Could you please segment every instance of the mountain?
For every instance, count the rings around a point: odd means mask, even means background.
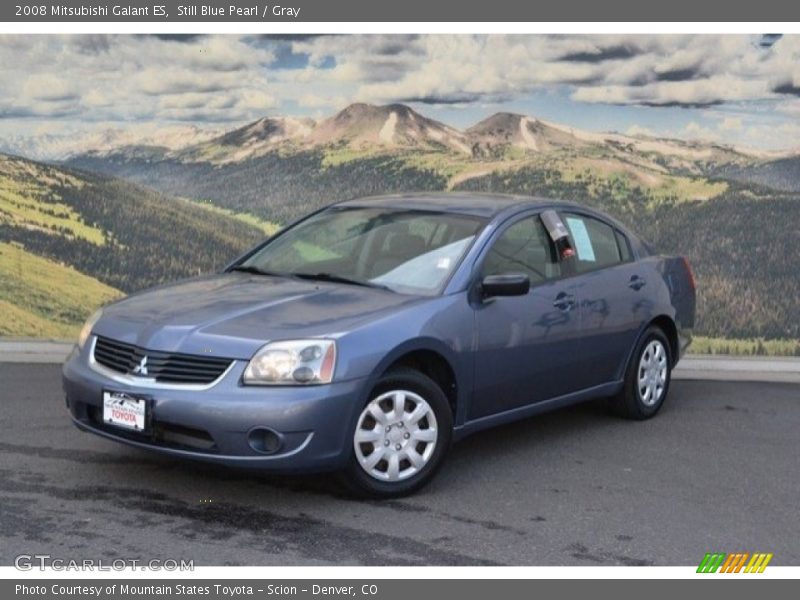
[[[417,148],[444,149],[467,154],[469,150],[465,134],[438,121],[422,116],[409,107],[401,104],[376,106],[357,102],[347,107],[335,115],[319,123],[310,136],[311,143],[318,146],[333,145],[346,145],[351,148],[359,149],[380,147],[385,148]]]
[[[273,151],[290,152],[312,151],[318,149],[333,149],[360,152],[370,151],[375,152],[411,149],[443,150],[466,154],[470,151],[465,134],[444,124],[421,115],[405,105],[397,104],[380,106],[358,103],[347,107],[332,117],[317,122],[310,118],[266,117],[200,143],[163,153],[162,159],[186,163],[204,162],[219,165],[241,162],[254,159]],[[105,155],[118,161],[139,159],[145,151],[121,147]]]
[[[800,192],[800,153],[799,155],[741,165],[726,165],[717,171],[717,176],[737,181],[764,186],[783,191],[792,192]]]
[[[375,106],[355,103],[330,118],[317,123],[307,120],[283,118],[267,118],[233,130],[214,139],[157,157],[154,153],[143,154],[141,149],[122,148],[102,154],[86,153],[71,157],[65,165],[132,181],[154,188],[164,193],[206,200],[238,213],[244,212],[272,221],[287,223],[307,211],[336,201],[370,194],[443,189],[449,184],[447,175],[428,165],[425,156],[461,162],[470,158],[464,135],[452,128],[421,115],[402,105]]]
[[[237,162],[257,156],[278,148],[283,144],[302,143],[308,138],[316,124],[313,119],[284,117],[266,117],[203,142],[180,149],[170,155],[180,161],[187,162],[207,161],[216,163]]]
[[[523,115],[501,112],[493,115],[467,129],[466,133],[474,155],[485,156],[500,155],[510,147],[536,153],[544,153],[566,148],[575,149],[586,147],[590,143],[563,129],[552,126],[540,120]]]
[[[265,235],[262,230],[237,218],[187,200],[173,198],[125,181],[0,154],[0,276],[3,282],[0,291],[0,334],[61,336],[74,330],[95,307],[119,295],[160,283],[219,269]]]
[[[221,192],[230,193],[225,180],[232,169],[251,170],[252,162],[273,154],[286,158],[321,156],[323,168],[378,157],[397,159],[412,169],[430,170],[449,179],[448,188],[492,170],[507,170],[535,164],[542,169],[557,168],[564,172],[578,173],[589,170],[603,173],[610,179],[618,178],[669,194],[673,189],[688,187],[673,177],[705,178],[725,168],[738,168],[756,164],[764,156],[720,144],[608,133],[589,132],[519,114],[497,113],[462,131],[422,115],[402,104],[376,105],[356,103],[321,121],[288,117],[267,117],[200,142],[172,148],[155,144],[121,144],[71,155],[66,163],[132,179],[173,194],[178,191],[169,184],[177,179],[183,183],[175,164],[184,164],[186,172],[196,172],[199,166],[227,166],[218,190],[211,185],[190,191],[216,201]],[[162,165],[156,163],[171,164],[168,178],[161,177]],[[693,198],[709,198],[709,190],[700,190]]]
[[[264,219],[283,222],[294,219],[308,209],[363,194],[451,188],[493,172],[509,172],[532,168],[539,172],[557,172],[567,180],[595,175],[620,190],[641,187],[652,191],[655,200],[676,196],[690,200],[707,200],[724,191],[726,183],[708,181],[708,173],[724,164],[741,164],[750,159],[735,149],[670,140],[645,139],[611,133],[601,134],[577,130],[524,115],[498,112],[463,132],[422,115],[402,104],[379,106],[357,103],[320,122],[286,117],[267,117],[200,143],[169,151],[147,146],[124,146],[101,153],[89,152],[70,157],[68,165],[133,181],[167,193],[209,200],[234,211],[252,213]]]
[[[310,134],[315,125],[315,120],[308,118],[299,119],[288,117],[274,117],[272,118],[264,118],[240,128],[226,133],[219,137],[213,139],[212,143],[228,146],[250,147],[264,144],[273,146],[282,142],[305,138]]]
[[[730,167],[747,167],[783,157],[703,141],[657,138],[652,136],[589,132],[525,115],[503,112],[497,113],[462,131],[425,116],[402,104],[378,105],[356,103],[319,122],[312,119],[281,116],[266,117],[226,132],[188,127],[169,128],[145,135],[141,132],[125,134],[115,129],[76,138],[72,145],[60,148],[55,157],[66,154],[68,163],[90,158],[113,162],[166,160],[187,163],[225,164],[245,162],[272,152],[287,154],[320,151],[336,161],[380,154],[427,153],[447,162],[459,162],[459,170],[474,168],[480,171],[485,161],[511,161],[567,153],[615,159],[655,171],[702,176]]]
[[[112,127],[89,131],[69,131],[39,135],[23,135],[7,136],[0,140],[0,153],[23,156],[37,160],[63,160],[75,155],[84,154],[104,155],[124,149],[147,148],[160,150],[162,154],[206,141],[223,133],[217,128],[200,127],[193,125],[147,125],[132,128]]]

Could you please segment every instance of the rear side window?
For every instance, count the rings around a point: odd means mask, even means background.
[[[581,215],[566,213],[564,217],[564,221],[570,233],[571,242],[576,254],[576,271],[581,273],[618,264],[623,261],[620,248],[617,239],[617,232],[609,225],[597,219]]]
[[[508,227],[495,242],[487,255],[482,268],[482,276],[512,273],[522,273],[528,275],[532,284],[561,276],[560,265],[556,259],[553,245],[538,215],[524,218]]]

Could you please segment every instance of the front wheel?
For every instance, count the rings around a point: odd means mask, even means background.
[[[641,420],[653,417],[662,406],[668,393],[671,377],[672,360],[669,349],[670,345],[664,333],[660,328],[654,326],[647,329],[639,341],[626,371],[623,389],[619,394],[610,400],[610,407],[613,412],[625,418]]]
[[[452,435],[452,415],[446,396],[435,382],[418,371],[407,369],[399,369],[390,372],[379,381],[358,418],[352,436],[352,455],[344,474],[345,484],[358,495],[380,498],[398,497],[412,493],[427,483],[439,468],[450,446]]]

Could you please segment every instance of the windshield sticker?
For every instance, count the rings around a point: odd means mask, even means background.
[[[567,216],[566,220],[575,243],[577,255],[579,260],[585,261],[596,262],[596,257],[585,224],[582,219]]]
[[[443,257],[439,258],[436,265],[438,269],[448,269],[451,267],[452,259],[449,257]]]

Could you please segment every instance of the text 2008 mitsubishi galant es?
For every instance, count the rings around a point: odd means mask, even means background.
[[[309,215],[244,255],[222,272],[138,293],[104,308],[88,320],[63,371],[67,402],[76,426],[107,438],[174,456],[282,472],[338,471],[357,492],[384,498],[409,493],[431,479],[454,441],[469,433],[581,401],[607,397],[614,412],[641,420],[655,415],[667,397],[671,371],[689,343],[696,308],[693,276],[686,259],[657,256],[640,239],[612,218],[573,203],[501,195],[429,194],[379,197],[339,203]]]

